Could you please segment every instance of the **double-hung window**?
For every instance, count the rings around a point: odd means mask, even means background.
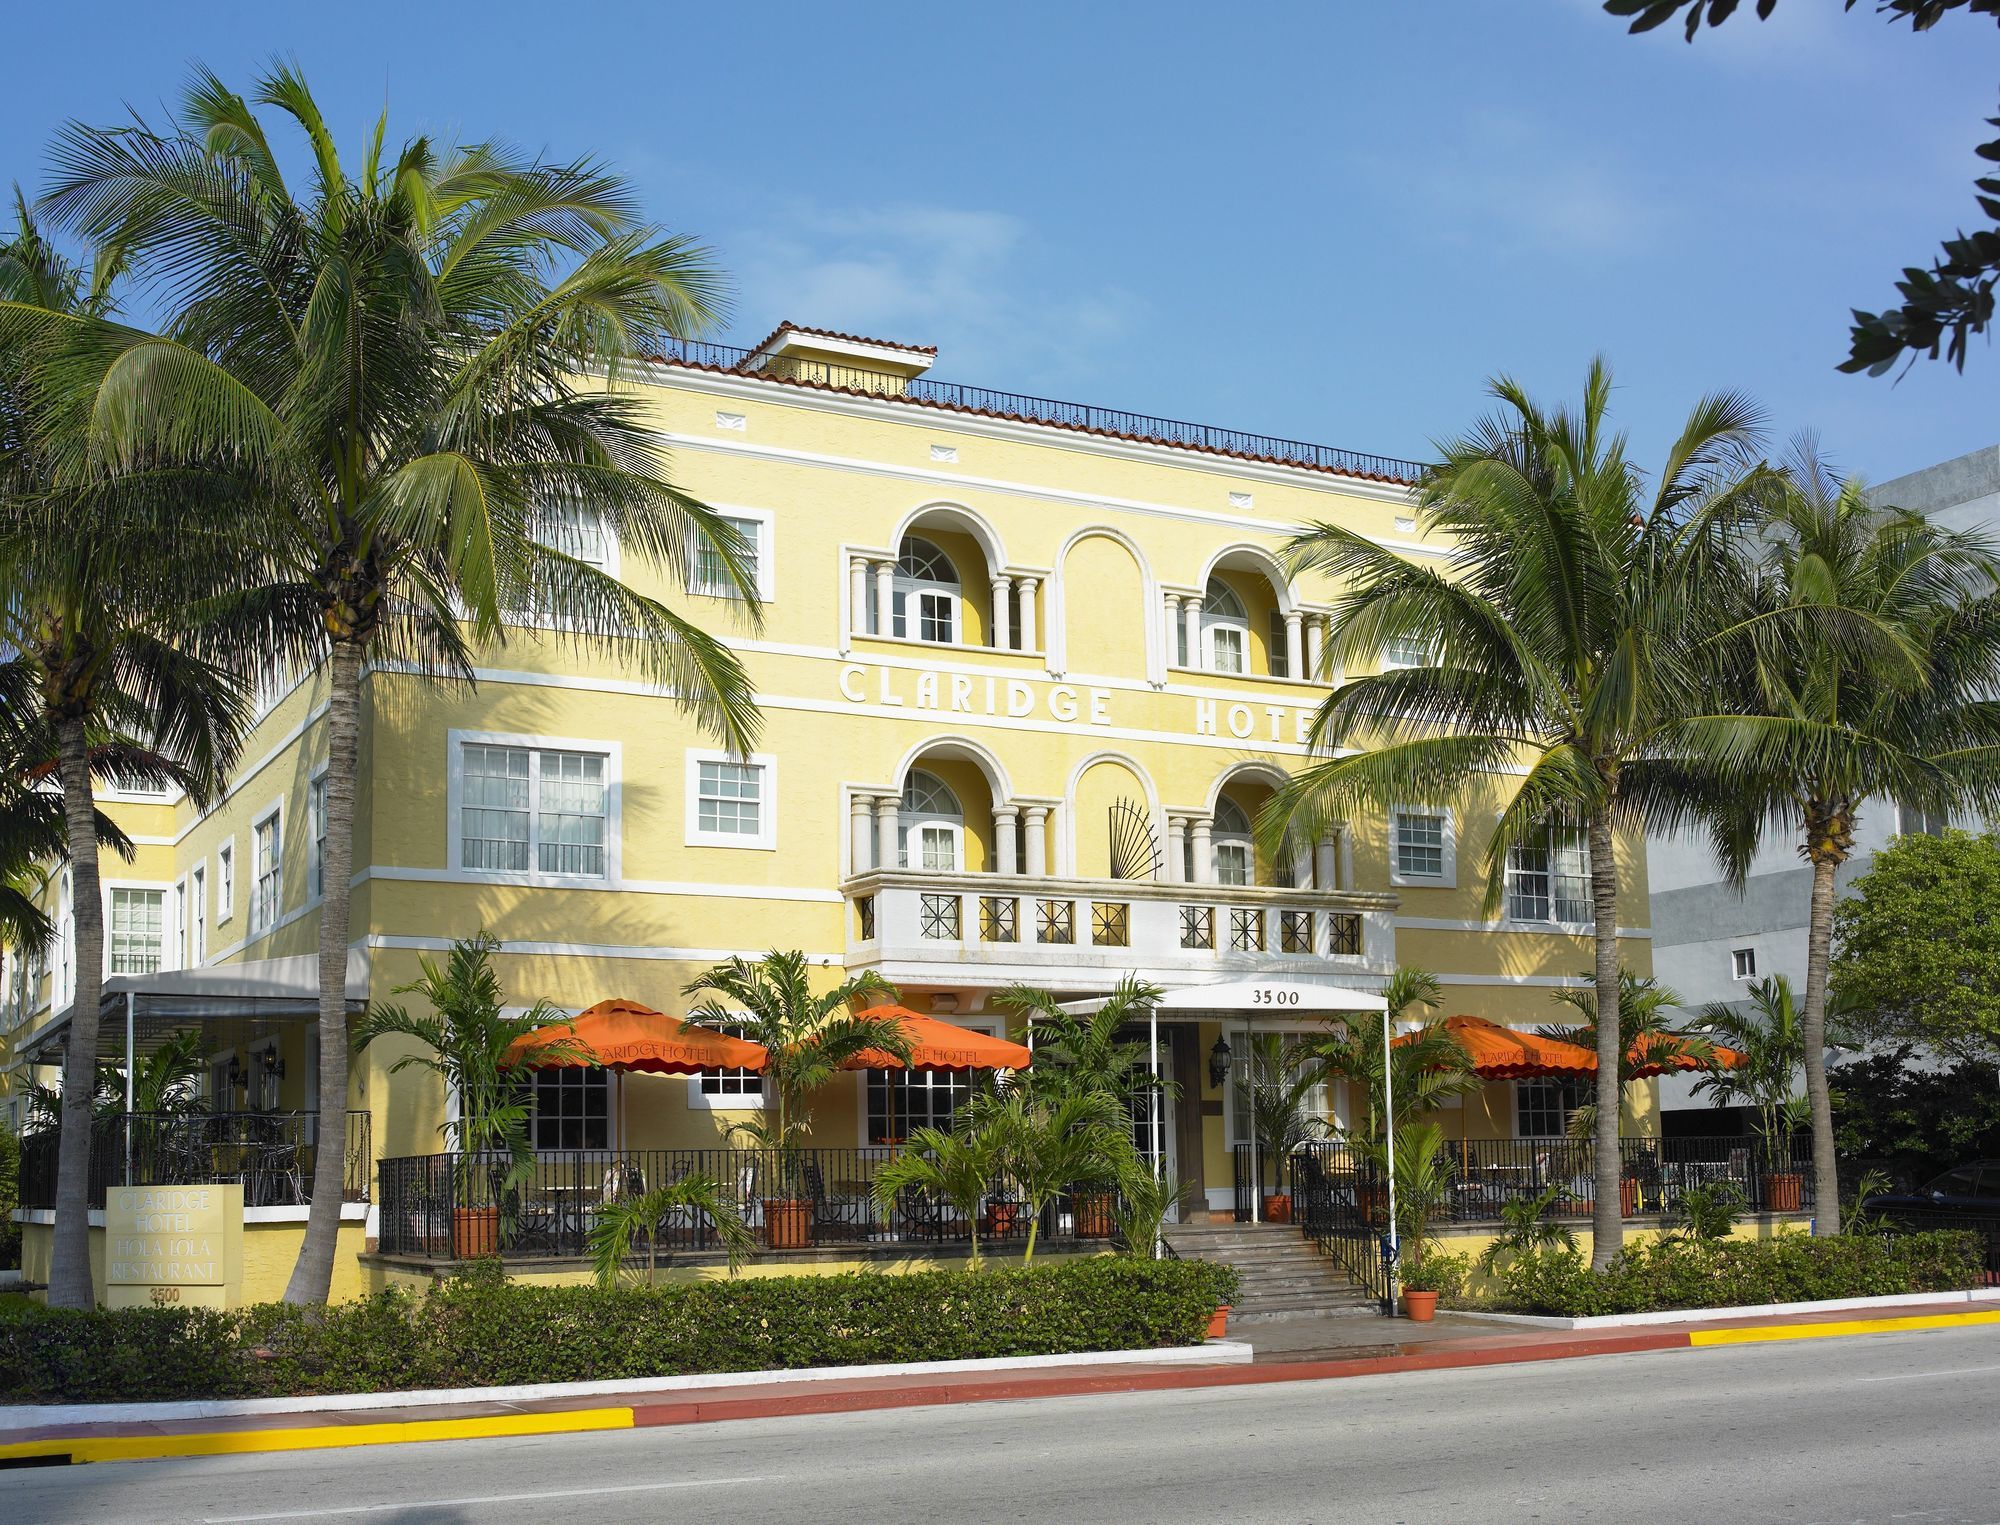
[[[761,1105],[763,1094],[762,1076],[759,1071],[743,1068],[725,1067],[702,1070],[693,1080],[690,1104],[719,1109],[752,1108]],[[746,1039],[753,1037],[747,1028],[739,1024],[725,1024],[718,1030],[730,1037]]]
[[[686,840],[688,845],[757,848],[775,847],[776,777],[775,758],[761,754],[742,756],[719,751],[691,750],[687,758]]]
[[[1449,821],[1443,812],[1399,807],[1392,812],[1393,863],[1396,876],[1400,879],[1442,881],[1448,878],[1449,842]]]
[[[110,891],[109,972],[114,975],[144,975],[158,973],[162,964],[164,934],[164,890],[115,888]]]
[[[957,642],[961,588],[957,569],[941,549],[928,540],[906,536],[901,545],[894,579],[892,635],[929,642],[950,644]]]
[[[607,754],[470,741],[462,743],[462,775],[460,805],[460,867],[478,872],[539,874],[572,878],[607,878],[610,780]]]
[[[1240,674],[1248,672],[1248,646],[1249,624],[1245,606],[1235,592],[1218,579],[1211,579],[1206,589],[1200,622],[1206,668],[1214,672]]]
[[[233,842],[225,842],[217,850],[217,893],[218,897],[217,914],[218,922],[229,919],[233,915],[235,880]]]
[[[282,857],[281,816],[274,810],[253,826],[253,845],[255,878],[252,908],[252,933],[269,931],[276,923],[280,902]]]
[[[1587,849],[1576,832],[1551,828],[1530,842],[1516,845],[1509,850],[1505,871],[1508,917],[1517,921],[1550,921],[1574,926],[1592,921]]]
[[[192,870],[190,879],[192,903],[191,964],[197,968],[205,961],[207,953],[207,875],[205,867],[197,866]]]
[[[1215,882],[1225,885],[1246,886],[1254,882],[1254,844],[1248,815],[1237,803],[1225,796],[1218,800],[1214,818],[1212,845]]]
[[[741,543],[736,547],[738,565],[750,587],[761,593],[764,583],[764,520],[722,513],[722,522],[736,534]],[[730,575],[724,558],[713,544],[705,539],[697,543],[690,592],[715,597],[741,597],[738,584]]]
[[[1381,656],[1381,665],[1385,670],[1433,666],[1436,660],[1431,642],[1421,636],[1406,636],[1393,637],[1384,643]]]

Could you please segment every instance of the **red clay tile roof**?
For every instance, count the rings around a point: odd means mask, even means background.
[[[805,326],[786,320],[781,322],[761,341],[752,347],[753,352],[763,350],[788,331],[802,335],[833,339],[934,356],[938,353],[936,346],[920,346],[882,339]]]

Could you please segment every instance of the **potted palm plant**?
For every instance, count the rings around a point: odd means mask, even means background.
[[[1285,1188],[1286,1163],[1300,1148],[1330,1135],[1329,1123],[1309,1104],[1325,1083],[1326,1069],[1306,1042],[1269,1034],[1253,1037],[1242,1097],[1249,1113],[1249,1130],[1256,1141],[1260,1162],[1274,1172],[1273,1191],[1263,1192],[1262,1172],[1252,1188],[1262,1192],[1262,1218],[1269,1223],[1290,1223],[1293,1199]]]
[[[1049,1204],[1064,1192],[1071,1193],[1078,1237],[1109,1238],[1114,1230],[1118,1183],[1132,1169],[1135,1154],[1122,1103],[1108,1092],[1059,1090],[1052,1096],[1038,1092],[1031,1081],[974,1099],[970,1109],[970,1125],[989,1132],[1007,1171],[1019,1188],[1028,1223],[1023,1261],[1032,1260],[1041,1219]],[[1086,1224],[1086,1201],[1093,1218]]]
[[[525,1076],[537,1066],[595,1062],[581,1041],[560,1037],[508,1053],[518,1041],[541,1028],[561,1023],[565,1014],[551,1002],[540,1000],[521,1017],[503,1014],[500,982],[491,958],[503,945],[484,930],[472,938],[455,940],[443,967],[420,956],[420,976],[391,993],[423,995],[432,1011],[420,1016],[392,1003],[372,1007],[356,1030],[357,1051],[390,1034],[413,1040],[424,1046],[395,1060],[391,1075],[415,1065],[433,1071],[457,1101],[456,1114],[439,1127],[451,1147],[451,1242],[454,1258],[468,1259],[497,1253],[504,1244],[516,1194],[534,1168],[534,1153],[529,1136],[532,1102]]]
[[[907,1062],[910,1049],[896,1021],[857,1015],[852,1007],[866,996],[894,1000],[895,988],[870,971],[815,993],[803,952],[774,950],[753,961],[735,956],[686,985],[684,995],[704,997],[688,1014],[683,1025],[739,1032],[764,1047],[763,1114],[730,1130],[766,1153],[762,1205],[767,1242],[771,1249],[797,1249],[813,1242],[813,1210],[806,1183],[802,1147],[809,1126],[812,1096],[838,1073],[876,1051]]]
[[[1396,1227],[1402,1256],[1405,1311],[1414,1322],[1433,1319],[1438,1297],[1446,1288],[1425,1270],[1435,1243],[1433,1224],[1448,1206],[1456,1173],[1441,1129],[1433,1122],[1403,1124],[1396,1129],[1392,1160],[1385,1162],[1394,1171]]]
[[[1735,1065],[1714,1068],[1694,1083],[1694,1094],[1708,1096],[1715,1106],[1746,1106],[1754,1109],[1763,1160],[1763,1201],[1767,1211],[1796,1212],[1803,1206],[1803,1175],[1792,1167],[1791,1141],[1807,1116],[1806,1099],[1795,1090],[1806,1052],[1802,1014],[1789,979],[1781,973],[1750,985],[1748,1009],[1728,1003],[1709,1003],[1699,1014],[1700,1025],[1739,1056]]]

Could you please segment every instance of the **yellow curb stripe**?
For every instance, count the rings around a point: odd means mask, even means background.
[[[519,1413],[470,1418],[348,1425],[332,1425],[184,1434],[51,1438],[0,1446],[0,1461],[67,1456],[76,1463],[320,1449],[444,1440],[544,1435],[632,1428],[634,1421],[633,1409],[624,1407],[549,1413]]]
[[[1690,1331],[1689,1344],[1698,1347],[1843,1336],[1872,1333],[1945,1328],[2000,1323],[2000,1309],[1959,1313],[1880,1318],[1876,1319],[1784,1325],[1770,1325]]]

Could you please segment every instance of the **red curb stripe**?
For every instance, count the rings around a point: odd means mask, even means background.
[[[935,1383],[892,1389],[699,1399],[633,1406],[634,1428],[1049,1397],[1255,1385],[1544,1361],[1598,1355],[1690,1348],[1686,1331],[1603,1336],[1464,1350],[1409,1353],[1385,1357],[1188,1369],[1180,1371]]]

